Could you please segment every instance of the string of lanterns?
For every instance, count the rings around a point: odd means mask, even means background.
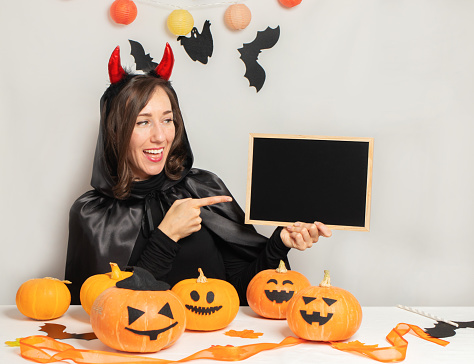
[[[171,33],[178,36],[183,36],[188,34],[192,29],[194,25],[194,19],[189,11],[175,5],[166,5],[178,8],[171,12],[167,19],[167,26]],[[231,30],[238,30],[245,29],[249,24],[251,20],[251,11],[246,5],[239,3],[235,3],[227,7],[224,16],[225,23]],[[133,0],[115,0],[110,7],[110,15],[113,21],[119,24],[128,25],[132,23],[136,18],[138,13],[137,7]],[[282,6],[289,8],[299,5],[302,0],[278,0]],[[216,3],[211,5],[222,5],[230,3]],[[158,1],[153,0],[152,3],[159,3]]]

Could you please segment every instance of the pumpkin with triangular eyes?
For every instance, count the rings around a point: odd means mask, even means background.
[[[302,274],[296,271],[291,270],[287,270],[284,262],[280,260],[280,266],[276,269],[270,269],[264,270],[256,274],[250,282],[247,288],[246,295],[248,303],[254,312],[263,317],[275,319],[285,319],[287,310],[288,303],[295,293],[302,289],[311,285],[308,279]]]
[[[131,352],[156,352],[173,344],[184,333],[186,322],[186,315],[183,304],[177,295],[170,291],[170,287],[167,283],[158,281],[147,271],[138,267],[134,267],[132,276],[116,283],[115,287],[108,288],[98,296],[93,305],[90,314],[92,328],[99,340],[113,349]]]
[[[349,339],[359,328],[362,320],[362,310],[360,305],[356,298],[349,292],[341,288],[330,286],[330,280],[329,271],[325,271],[325,277],[319,286],[312,286],[302,289],[290,300],[287,310],[287,322],[293,333],[303,339],[315,341],[337,341]]]
[[[240,302],[238,294],[234,286],[226,281],[219,279],[205,277],[201,267],[198,270],[200,274],[198,278],[184,279],[173,286],[172,291],[177,294],[185,305],[186,313],[186,329],[190,330],[205,331],[212,331],[221,329],[227,326],[236,316],[239,310]]]

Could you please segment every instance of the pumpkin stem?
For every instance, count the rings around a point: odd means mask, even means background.
[[[331,287],[330,280],[330,275],[329,270],[324,270],[324,277],[320,284],[318,285],[321,287]]]
[[[207,278],[205,277],[201,268],[198,268],[198,270],[200,274],[198,278],[197,279],[197,283],[205,283],[207,282]]]
[[[44,279],[54,280],[57,281],[67,284],[70,284],[73,283],[67,280],[60,280],[56,278],[50,277],[44,277]]]
[[[110,262],[111,269],[110,278],[114,280],[118,280],[120,279],[120,275],[121,271],[118,265],[115,263]]]
[[[280,260],[280,262],[279,266],[276,270],[277,273],[287,273],[287,270],[285,264],[283,260]]]

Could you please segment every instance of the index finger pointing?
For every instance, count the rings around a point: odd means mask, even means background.
[[[201,198],[195,200],[196,204],[194,205],[197,207],[201,207],[215,204],[225,202],[229,202],[233,199],[229,196],[213,196],[211,197]]]

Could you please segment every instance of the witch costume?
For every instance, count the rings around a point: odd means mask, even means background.
[[[280,260],[287,262],[288,248],[284,245],[280,237],[281,228],[277,228],[269,239],[257,233],[253,225],[244,225],[244,213],[235,201],[201,207],[202,229],[175,243],[157,227],[174,201],[186,198],[200,198],[231,194],[222,181],[213,173],[192,167],[194,157],[185,131],[182,135],[187,151],[187,156],[180,179],[173,181],[163,172],[144,181],[133,182],[129,198],[122,200],[115,198],[112,191],[115,184],[104,159],[105,120],[108,114],[107,109],[102,115],[98,140],[95,153],[91,184],[94,189],[85,193],[75,201],[70,210],[69,233],[65,278],[73,283],[69,286],[73,304],[80,304],[80,287],[89,276],[110,271],[110,262],[116,263],[122,268],[126,266],[139,266],[148,270],[158,279],[166,282],[172,286],[181,280],[198,276],[198,268],[202,268],[207,277],[227,280],[235,287],[239,295],[241,305],[246,305],[246,288],[253,276],[261,270],[277,268]],[[116,95],[127,81],[135,76],[124,71],[120,64],[118,46],[112,55],[109,65],[111,84],[101,99],[101,110],[109,104],[110,99]],[[168,80],[173,66],[173,55],[168,43],[162,61],[150,75]]]

